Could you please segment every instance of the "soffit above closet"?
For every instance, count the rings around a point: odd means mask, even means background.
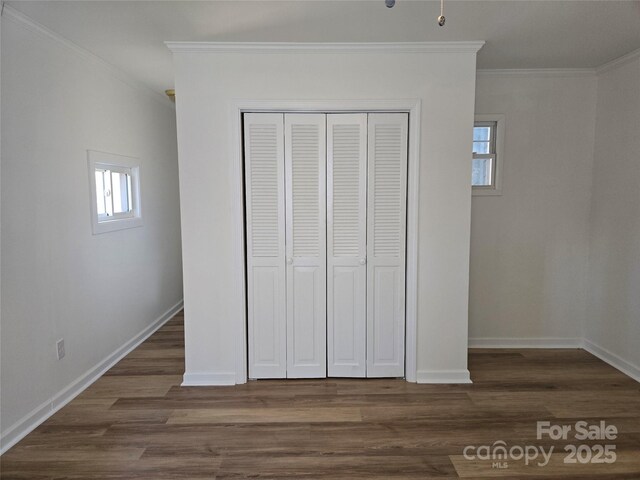
[[[31,1],[10,1],[9,5],[62,36],[88,50],[159,92],[173,86],[172,58],[163,41],[366,42],[453,41],[485,40],[486,44],[478,55],[478,69],[560,68],[593,68],[640,47],[640,1],[519,1],[445,0],[446,27],[438,27],[436,21],[439,11],[439,1],[397,0],[395,8],[387,9],[383,0],[338,1],[306,0],[290,1],[260,0],[256,1]]]

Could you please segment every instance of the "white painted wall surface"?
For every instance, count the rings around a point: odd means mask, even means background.
[[[630,60],[598,74],[596,138],[591,219],[588,302],[585,328],[585,337],[588,348],[626,370],[640,380],[640,50]]]
[[[506,114],[502,196],[473,196],[472,203],[469,332],[471,345],[516,345],[579,346],[586,303],[589,217],[595,117],[596,74],[547,73],[541,72],[510,74],[478,74],[476,101],[476,114]]]
[[[174,109],[159,101],[113,77],[108,69],[54,40],[35,33],[5,14],[2,19],[2,231],[1,418],[4,447],[45,415],[85,380],[92,370],[151,325],[182,299],[177,153]],[[141,165],[143,227],[92,236],[87,158],[87,148],[138,157]],[[56,361],[56,341],[64,336],[67,356]]]
[[[186,376],[204,379],[203,383],[232,383],[236,381],[237,323],[243,312],[241,294],[232,283],[242,265],[235,263],[235,252],[243,246],[234,244],[234,200],[238,194],[232,170],[235,154],[232,136],[231,108],[234,101],[240,99],[265,100],[422,99],[420,170],[417,369],[419,380],[431,380],[435,377],[450,378],[452,373],[462,380],[467,371],[468,290],[470,217],[470,153],[475,91],[475,53],[417,53],[316,54],[287,52],[275,53],[174,53],[176,77],[186,328]]]

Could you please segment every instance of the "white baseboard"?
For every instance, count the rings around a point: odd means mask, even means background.
[[[81,393],[88,387],[97,380],[113,366],[153,334],[183,308],[183,301],[181,300],[165,312],[151,324],[80,377],[33,410],[3,432],[0,441],[1,446],[0,455],[4,453],[28,434]]]
[[[462,369],[460,370],[418,370],[416,377],[417,383],[438,384],[468,384],[472,383],[468,369]]]
[[[216,373],[204,372],[202,373],[185,373],[183,377],[183,382],[180,386],[227,386],[236,385],[236,373]]]
[[[581,348],[583,343],[581,338],[550,337],[530,338],[476,337],[469,339],[468,344],[469,348]]]
[[[584,338],[583,343],[583,348],[590,353],[612,366],[633,379],[638,382],[640,382],[640,367],[625,360],[616,354]]]

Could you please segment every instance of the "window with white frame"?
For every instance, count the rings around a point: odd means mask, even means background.
[[[95,151],[88,151],[88,156],[91,199],[92,225],[94,234],[134,227],[141,225],[139,170],[139,163],[136,158]]]
[[[473,195],[501,195],[501,180],[503,160],[502,144],[504,133],[504,115],[476,115],[473,131],[472,178]]]

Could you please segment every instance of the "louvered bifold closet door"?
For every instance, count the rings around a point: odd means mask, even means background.
[[[244,114],[245,172],[247,237],[247,300],[249,355],[249,378],[286,378],[286,299],[285,238],[284,135],[284,114],[260,114]]]
[[[286,236],[287,276],[287,378],[311,378],[326,377],[326,114],[285,114]]]
[[[328,375],[334,377],[364,377],[366,373],[366,234],[367,164],[367,114],[329,114],[327,118],[327,335]]]
[[[406,225],[407,143],[408,115],[399,113],[389,114],[368,114],[368,197],[367,220],[367,377],[404,377],[405,307],[405,259]]]

